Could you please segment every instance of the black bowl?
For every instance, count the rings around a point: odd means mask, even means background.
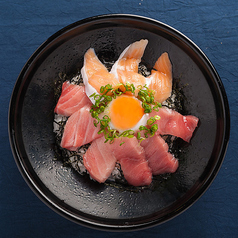
[[[9,114],[9,134],[12,150],[17,164],[24,178],[35,193],[48,205],[55,211],[74,222],[94,228],[109,230],[132,230],[144,228],[159,224],[174,217],[186,209],[198,199],[213,181],[220,167],[225,155],[229,137],[230,122],[228,102],[224,88],[218,75],[211,63],[201,50],[190,40],[178,31],[160,22],[142,17],[130,15],[108,15],[94,17],[77,22],[61,30],[52,36],[38,48],[23,68],[17,80],[11,99]],[[81,176],[71,168],[63,166],[61,161],[55,160],[54,148],[55,140],[53,129],[54,108],[55,104],[54,95],[55,82],[60,72],[70,75],[76,74],[82,66],[84,53],[90,46],[95,49],[100,58],[107,60],[115,60],[126,46],[144,37],[149,40],[143,59],[148,65],[152,65],[162,52],[167,51],[173,64],[173,75],[175,79],[179,79],[179,86],[183,87],[183,92],[186,98],[184,102],[184,108],[187,113],[197,116],[200,120],[199,125],[190,143],[181,143],[181,151],[179,157],[179,168],[176,173],[170,175],[166,178],[157,178],[149,188],[133,190],[123,185],[113,186],[94,182],[87,176]]]

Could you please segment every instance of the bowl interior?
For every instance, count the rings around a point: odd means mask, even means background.
[[[175,30],[159,22],[135,16],[119,15],[111,15],[92,18],[75,23],[58,32],[39,47],[24,67],[16,83],[11,102],[9,117],[9,131],[13,152],[20,170],[29,184],[42,200],[59,213],[76,222],[93,227],[109,229],[135,229],[163,222],[173,217],[191,205],[207,188],[215,176],[222,162],[225,153],[229,135],[229,109],[224,89],[218,75],[209,61],[201,51],[187,38]],[[100,59],[107,61],[114,61],[126,46],[143,38],[149,41],[142,60],[152,66],[161,53],[168,52],[173,66],[173,77],[178,80],[185,96],[184,107],[186,113],[197,116],[200,121],[190,144],[181,142],[181,151],[178,159],[180,164],[177,172],[168,176],[167,178],[159,177],[155,180],[150,188],[131,191],[127,186],[113,186],[94,182],[87,176],[82,176],[69,167],[64,167],[60,161],[55,160],[54,146],[55,140],[53,129],[54,108],[55,104],[54,91],[55,82],[61,72],[70,75],[77,73],[83,65],[83,56],[88,48],[93,47]]]

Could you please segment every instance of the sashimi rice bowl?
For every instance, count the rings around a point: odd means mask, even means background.
[[[183,115],[178,112],[177,103],[181,104],[183,99],[180,92],[178,96],[179,89],[172,91],[173,80],[171,63],[167,52],[163,53],[156,61],[151,71],[141,64],[141,59],[148,43],[148,39],[142,39],[129,45],[120,55],[116,63],[109,62],[105,66],[98,58],[93,48],[88,49],[84,56],[84,64],[80,73],[71,79],[64,81],[62,77],[59,82],[62,82],[61,91],[55,110],[54,130],[58,143],[57,152],[62,153],[61,158],[66,156],[64,160],[82,174],[87,172],[91,178],[100,183],[112,180],[119,183],[123,182],[133,186],[149,186],[152,182],[154,176],[176,172],[179,165],[178,159],[169,150],[169,146],[165,139],[170,135],[170,146],[172,151],[174,140],[178,137],[189,143],[194,131],[198,124],[199,119],[191,115]]]
[[[28,61],[19,75],[12,95],[9,112],[9,136],[14,157],[21,173],[35,193],[52,209],[72,221],[93,228],[111,230],[134,230],[160,224],[178,215],[196,201],[210,185],[218,171],[224,158],[229,136],[229,108],[222,82],[209,60],[195,44],[176,30],[158,21],[137,16],[125,15],[109,15],[95,17],[83,20],[68,26],[56,33],[40,46]]]

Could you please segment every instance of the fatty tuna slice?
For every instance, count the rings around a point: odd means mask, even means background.
[[[157,175],[167,173],[173,173],[177,170],[178,166],[178,161],[172,154],[168,152],[168,145],[160,135],[154,135],[153,137],[149,137],[144,140],[141,142],[141,146],[144,148],[145,152],[146,159],[148,160],[148,164],[151,169],[153,175]]]
[[[113,144],[111,144],[113,153],[119,162],[125,178],[130,185],[136,186],[140,186],[149,185],[152,181],[152,175],[151,170],[148,165],[148,163],[146,159],[144,149],[139,145],[138,141],[135,137],[131,138],[126,138],[120,139],[122,138],[119,138],[115,139]],[[120,145],[123,140],[124,144]]]
[[[111,153],[110,149],[108,149],[108,143],[104,143],[105,139],[106,138],[102,137],[101,138],[94,140],[83,157],[83,159],[84,165],[92,178],[97,181],[101,183],[104,183],[110,175],[114,169],[117,160],[115,156]]]
[[[61,94],[54,111],[55,113],[66,116],[70,116],[81,108],[87,105],[91,105],[92,104],[90,100],[87,96],[85,92],[85,87],[83,86],[76,85],[72,84],[68,81],[65,81],[62,86],[62,90]]]
[[[145,157],[145,154],[143,149],[139,144],[136,138],[116,138],[112,144],[108,143],[104,143],[105,139],[104,138],[100,138],[92,142],[92,143],[88,150],[85,154],[83,158],[84,164],[88,171],[91,177],[99,182],[103,182],[109,177],[115,166],[116,160],[120,163],[124,176],[128,183],[134,186],[142,186],[151,184],[152,178],[152,174]],[[124,144],[120,143],[124,142]]]
[[[95,127],[93,122],[94,120],[91,116],[90,110],[90,106],[85,106],[71,115],[67,121],[64,129],[63,136],[61,142],[61,147],[72,151],[76,151],[78,147],[80,147],[104,135],[102,134],[98,134],[100,128],[99,127]]]
[[[158,112],[154,111],[150,112],[150,117],[154,117],[156,115],[160,116],[160,120],[158,120],[155,122],[158,126],[158,128],[157,133],[161,135],[171,135],[182,138],[184,141],[189,142],[193,134],[193,133],[197,126],[199,120],[197,117],[190,115],[184,116],[174,110],[165,107],[161,107]]]

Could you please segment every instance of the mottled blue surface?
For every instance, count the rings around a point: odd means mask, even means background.
[[[160,0],[89,0],[85,1],[67,0],[50,1],[46,0],[37,1],[31,0],[20,1],[14,0],[0,0],[0,101],[1,109],[0,126],[1,130],[0,143],[0,237],[91,237],[150,237],[238,237],[238,157],[236,151],[238,147],[237,140],[238,123],[237,110],[238,102],[237,97],[238,83],[238,5],[237,0],[219,0],[213,1],[201,0],[197,1],[193,0]],[[146,230],[121,234],[91,230],[73,223],[67,220],[54,212],[43,203],[38,198],[27,185],[17,168],[9,146],[7,129],[8,107],[12,90],[17,77],[25,63],[38,46],[54,33],[69,24],[87,17],[110,13],[123,13],[136,14],[156,19],[165,23],[180,31],[192,40],[201,48],[211,61],[220,75],[228,96],[231,115],[231,131],[229,147],[223,164],[215,180],[206,192],[193,206],[177,217],[163,224]]]

